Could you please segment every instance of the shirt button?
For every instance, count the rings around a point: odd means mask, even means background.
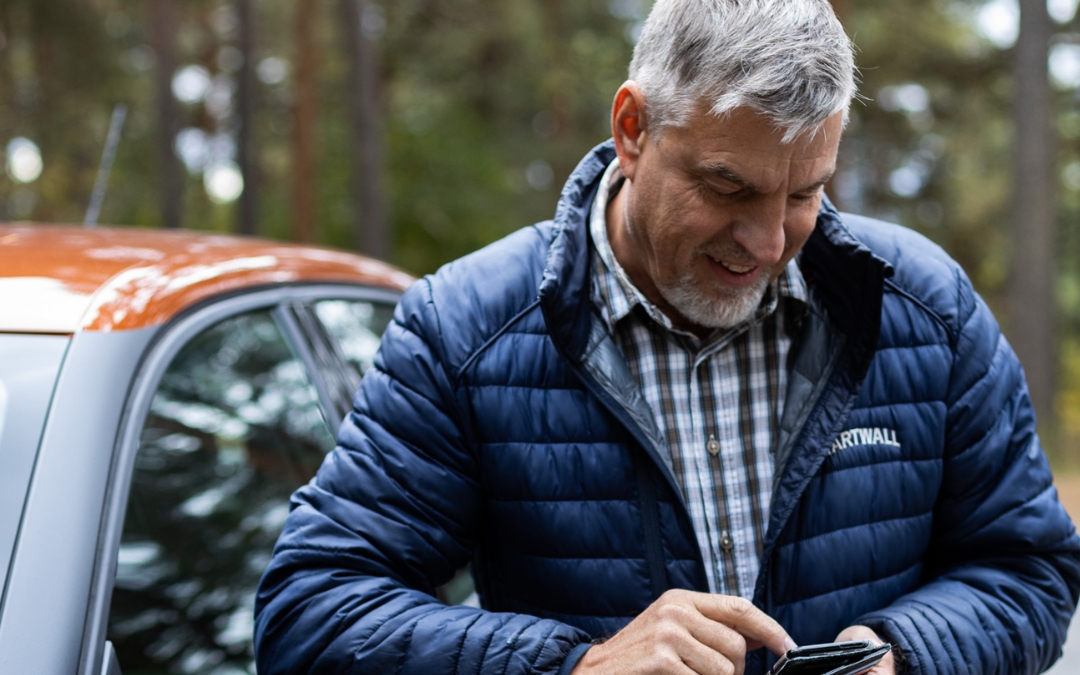
[[[728,532],[724,531],[722,534],[720,541],[720,546],[723,551],[728,552],[733,551],[733,541],[731,537]]]
[[[710,437],[709,441],[707,443],[707,450],[710,454],[715,455],[719,453],[721,448],[720,444],[714,437]]]

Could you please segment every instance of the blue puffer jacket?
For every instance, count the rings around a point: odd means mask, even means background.
[[[258,594],[256,632],[259,673],[401,673],[414,675],[568,673],[594,638],[616,632],[668,588],[706,590],[703,562],[658,429],[624,361],[592,311],[586,214],[601,173],[614,154],[609,142],[587,156],[565,187],[554,221],[522,230],[423,279],[404,295],[334,449],[311,484],[300,490]],[[915,673],[1036,673],[1057,658],[1080,587],[1080,540],[1057,498],[1040,444],[1020,365],[961,269],[935,245],[903,228],[855,216],[839,216],[827,202],[800,259],[813,304],[793,354],[789,391],[781,425],[774,496],[754,602],[778,620],[800,644],[830,641],[848,624],[867,624],[900,647]],[[471,561],[485,610],[443,606],[433,596],[434,589]],[[746,673],[762,674],[773,657],[752,653]]]

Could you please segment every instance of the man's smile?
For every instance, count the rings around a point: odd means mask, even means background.
[[[750,271],[755,268],[752,266],[742,266],[717,260],[722,265],[728,270],[736,274],[744,274]]]
[[[714,257],[705,253],[705,258],[708,262],[710,268],[720,283],[725,286],[739,288],[751,287],[758,283],[759,279],[766,269],[759,265],[751,265],[737,263]]]

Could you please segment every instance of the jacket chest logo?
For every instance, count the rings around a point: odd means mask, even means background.
[[[895,429],[877,428],[856,428],[842,431],[832,445],[829,454],[833,454],[843,449],[863,445],[883,445],[901,447]]]

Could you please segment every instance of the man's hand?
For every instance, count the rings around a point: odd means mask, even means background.
[[[677,590],[672,590],[665,593],[628,625],[607,641],[588,650],[572,671],[573,675],[743,675],[747,651],[765,646],[778,655],[796,646],[781,626],[747,600],[737,597]]]
[[[845,629],[836,637],[835,642],[862,640],[868,640],[875,644],[883,644],[884,642],[873,630],[866,626],[856,625]],[[872,669],[865,671],[865,675],[896,675],[894,655],[890,650]]]

